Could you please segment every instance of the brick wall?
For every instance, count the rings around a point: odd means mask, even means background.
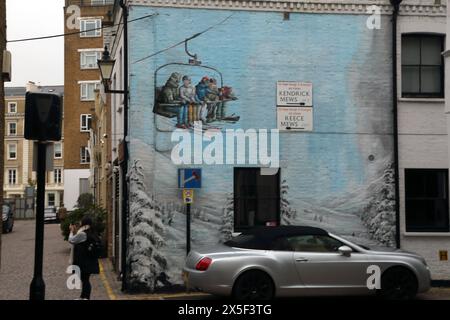
[[[103,48],[103,37],[81,38],[80,35],[65,36],[64,51],[65,59],[64,63],[65,77],[64,81],[65,85],[64,108],[64,135],[65,139],[64,158],[64,165],[65,169],[89,169],[89,164],[80,164],[80,148],[87,145],[89,133],[80,132],[80,114],[94,114],[94,101],[80,101],[80,86],[79,81],[100,80],[100,74],[98,69],[84,70],[80,70],[80,53],[77,49],[99,48]],[[81,17],[102,17],[103,21],[108,21],[108,11],[113,8],[110,6],[81,6]],[[69,29],[65,23],[65,32],[75,32],[79,30]],[[65,22],[72,14],[65,11]],[[73,2],[68,0],[67,6]],[[77,0],[72,3],[78,4]]]

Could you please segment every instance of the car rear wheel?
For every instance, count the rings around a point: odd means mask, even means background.
[[[414,298],[417,293],[417,279],[415,275],[409,270],[405,268],[401,267],[394,267],[384,272],[381,278],[381,288],[379,292],[380,296],[385,299],[390,300],[409,300]]]
[[[271,277],[264,272],[256,270],[252,271],[248,271],[241,275],[236,281],[233,290],[233,297],[237,300],[271,300],[274,296],[274,285]]]

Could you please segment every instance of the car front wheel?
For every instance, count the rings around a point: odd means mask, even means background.
[[[414,298],[417,293],[417,280],[415,275],[409,270],[405,268],[401,267],[394,267],[384,272],[381,279],[381,288],[379,292],[380,296],[385,299],[390,300],[409,300]]]
[[[274,296],[274,285],[272,280],[269,275],[261,271],[255,270],[253,271],[248,271],[241,275],[236,281],[233,290],[233,297],[237,300],[271,300]]]

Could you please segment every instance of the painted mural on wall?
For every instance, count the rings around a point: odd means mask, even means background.
[[[314,82],[314,133],[280,133],[281,176],[280,197],[280,219],[283,224],[318,226],[356,242],[368,246],[395,245],[395,210],[392,153],[393,148],[390,79],[390,45],[389,20],[384,18],[381,30],[367,30],[365,15],[313,14],[292,14],[289,21],[283,21],[282,15],[271,12],[237,12],[223,25],[213,29],[190,43],[193,50],[201,53],[204,65],[219,66],[225,80],[223,85],[218,74],[195,66],[170,65],[149,82],[149,77],[161,66],[185,59],[184,48],[174,48],[141,63],[132,63],[151,53],[160,51],[222,20],[230,13],[218,10],[156,8],[137,6],[130,11],[131,19],[158,12],[151,22],[137,21],[130,25],[131,92],[130,97],[130,158],[133,165],[130,174],[131,183],[129,264],[132,286],[138,289],[156,290],[163,287],[182,285],[181,270],[185,256],[185,215],[177,182],[177,166],[171,162],[170,153],[173,146],[170,136],[175,128],[190,128],[194,120],[202,121],[207,128],[268,128],[276,128],[276,82],[281,80]],[[224,241],[230,237],[234,227],[233,166],[223,165],[216,166],[198,165],[202,170],[202,188],[195,193],[195,202],[192,206],[192,248]],[[232,87],[232,95],[225,99],[227,86]],[[202,88],[210,89],[211,97],[202,94]]]
[[[157,86],[155,94],[156,99],[155,101],[154,112],[161,116],[176,119],[175,127],[183,129],[192,128],[195,121],[201,121],[205,128],[209,128],[215,123],[231,122],[233,123],[239,121],[240,117],[234,113],[230,115],[226,113],[226,109],[227,103],[237,100],[231,86],[219,86],[216,78],[205,75],[201,77],[195,87],[190,75],[177,72],[172,72],[163,86]]]

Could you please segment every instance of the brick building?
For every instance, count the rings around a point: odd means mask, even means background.
[[[91,153],[90,184],[94,195],[95,203],[108,211],[106,237],[108,247],[108,256],[112,256],[113,247],[112,230],[112,204],[111,200],[112,178],[113,170],[111,158],[111,120],[110,105],[108,99],[108,95],[106,95],[99,90],[95,90],[95,111],[92,116],[92,125],[89,143],[89,149]]]
[[[0,86],[0,137],[4,137],[4,101],[4,82],[5,80],[3,67],[4,51],[6,48],[6,0],[0,0],[0,61],[1,65]],[[0,205],[4,204],[3,203],[3,190],[1,189],[0,192]],[[3,188],[3,178],[0,173],[0,189]],[[3,154],[3,140],[0,144],[0,154]],[[1,233],[0,235],[0,269],[1,267]],[[0,164],[0,168],[3,168],[3,157],[1,157]],[[7,80],[11,80],[9,76]],[[0,228],[2,224],[0,220]]]
[[[57,93],[63,95],[64,86],[38,86],[33,83],[28,83],[27,87],[9,87],[5,88],[5,141],[4,146],[5,150],[4,159],[4,176],[3,195],[5,199],[23,198],[26,186],[36,186],[36,173],[33,169],[34,142],[24,139],[25,101],[25,95],[27,91]],[[53,161],[53,170],[46,173],[47,174],[46,181],[45,206],[58,208],[63,205],[64,182],[63,156],[64,136],[60,142],[54,143],[51,149]]]
[[[65,33],[80,31],[81,33],[65,37],[64,51],[65,89],[65,112],[64,134],[65,138],[64,159],[64,180],[72,182],[65,185],[64,204],[68,210],[72,210],[78,198],[81,193],[92,192],[89,181],[91,157],[88,146],[92,115],[94,111],[95,89],[99,87],[100,77],[96,61],[101,57],[104,45],[104,28],[110,21],[113,0],[94,1],[82,0],[66,0],[65,5]]]

